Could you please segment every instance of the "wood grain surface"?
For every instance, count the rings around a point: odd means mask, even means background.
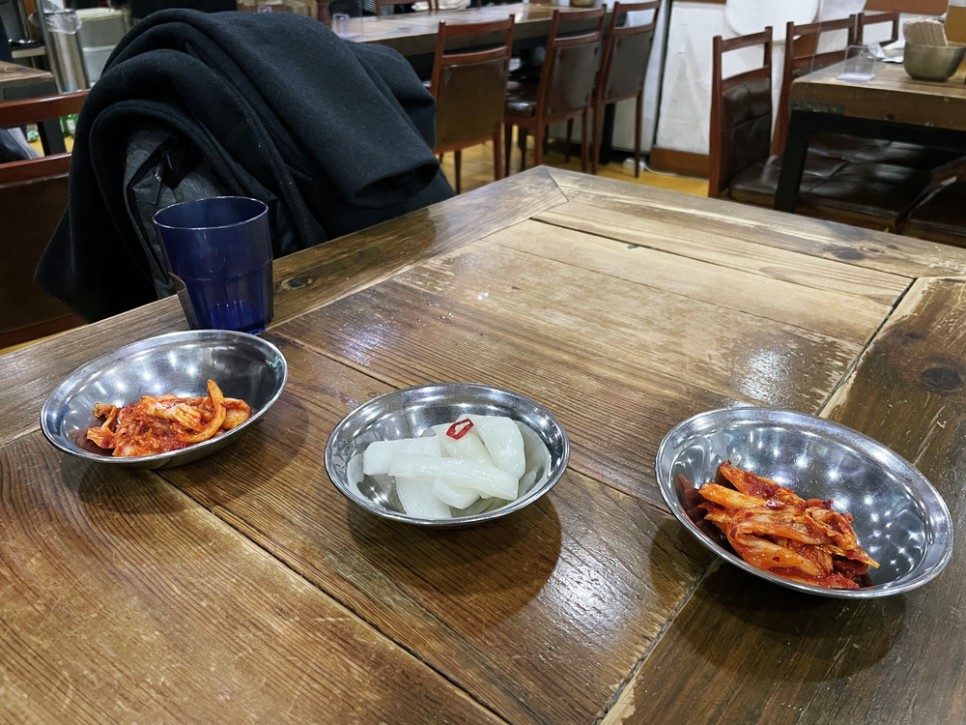
[[[669,721],[799,723],[803,722],[910,723],[960,723],[966,720],[966,700],[964,620],[966,563],[956,555],[943,573],[926,587],[898,597],[860,602],[843,602],[796,596],[723,568],[706,578],[626,690],[607,722],[620,722],[624,713],[663,712]],[[966,494],[961,480],[964,466],[963,427],[966,342],[962,322],[966,309],[963,279],[918,282],[825,410],[831,418],[861,431],[873,431],[876,438],[915,464],[942,493],[961,536]],[[681,697],[681,693],[702,692],[701,697]]]
[[[658,444],[674,423],[703,410],[747,402],[820,413],[867,433],[915,463],[944,495],[962,538],[966,357],[966,250],[539,167],[413,214],[276,261],[276,320],[264,336],[281,348],[289,365],[289,384],[274,407],[224,452],[183,467],[141,472],[78,461],[53,449],[38,429],[38,409],[49,391],[78,365],[128,341],[186,326],[178,302],[170,298],[0,357],[0,376],[10,383],[0,417],[0,722],[420,722],[465,723],[769,722],[952,723],[966,720],[966,626],[959,557],[934,582],[907,594],[863,602],[818,599],[780,588],[718,562],[667,511],[657,490],[653,464]],[[339,493],[324,470],[325,441],[342,417],[373,397],[399,387],[441,381],[481,382],[512,389],[541,401],[561,419],[572,444],[570,466],[552,493],[511,516],[476,528],[425,530],[372,517]]]
[[[839,80],[837,76],[842,72],[842,64],[837,64],[798,79],[791,86],[790,101],[793,108],[844,114],[852,117],[927,126],[966,132],[966,86],[964,82],[966,71],[961,67],[949,80],[942,82],[914,80],[907,75],[901,64],[878,63],[874,79],[860,83]]]

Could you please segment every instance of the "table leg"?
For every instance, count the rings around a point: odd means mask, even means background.
[[[783,155],[780,175],[774,203],[774,209],[789,212],[794,212],[807,154],[809,138],[811,132],[808,124],[802,113],[792,111],[785,147]]]

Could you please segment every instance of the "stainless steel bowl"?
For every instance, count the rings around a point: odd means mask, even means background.
[[[120,348],[78,368],[49,395],[41,410],[41,426],[45,435],[54,446],[71,455],[97,463],[143,468],[156,468],[186,464],[212,454],[228,444],[263,415],[279,397],[287,379],[287,364],[281,352],[272,344],[258,337],[244,333],[216,330],[195,330],[152,337]],[[240,426],[207,441],[173,452],[141,457],[114,457],[83,444],[83,434],[89,427],[101,423],[91,414],[95,403],[131,404],[144,395],[203,395],[208,378],[215,380],[226,396],[245,400],[254,409],[251,418]]]
[[[432,527],[454,527],[480,523],[505,516],[534,502],[556,485],[566,468],[569,458],[569,441],[562,427],[553,414],[537,402],[519,394],[484,385],[465,383],[441,383],[399,390],[379,396],[363,404],[346,416],[331,433],[325,449],[325,463],[328,474],[337,489],[350,500],[374,515],[396,521]],[[396,494],[393,480],[387,476],[363,476],[358,467],[361,453],[373,441],[419,437],[432,426],[458,420],[469,414],[508,416],[519,424],[524,439],[527,474],[536,483],[515,501],[478,511],[471,509],[462,515],[447,519],[416,518],[405,513]]]
[[[903,64],[907,74],[913,79],[927,81],[940,82],[948,80],[956,71],[966,55],[966,44],[951,42],[944,46],[936,46],[916,44],[907,42],[904,47],[903,54]]]
[[[849,428],[818,417],[796,412],[756,408],[718,409],[697,415],[675,426],[662,441],[656,457],[656,474],[661,493],[671,512],[703,545],[731,564],[781,586],[828,597],[864,599],[896,594],[917,588],[937,576],[951,558],[953,536],[949,510],[929,481],[906,460],[877,442]],[[871,585],[856,590],[836,590],[789,581],[751,566],[729,550],[688,515],[685,497],[688,481],[697,487],[713,480],[718,465],[726,460],[791,488],[802,498],[831,499],[835,510],[851,513],[859,543],[881,567],[870,571]]]

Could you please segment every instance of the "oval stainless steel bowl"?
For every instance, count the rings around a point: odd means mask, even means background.
[[[949,512],[941,497],[925,477],[901,456],[861,433],[822,418],[796,412],[758,408],[720,409],[699,414],[675,426],[661,442],[656,459],[656,474],[662,496],[672,513],[703,545],[728,562],[748,572],[785,587],[827,597],[864,599],[895,594],[915,589],[937,576],[949,561],[952,551],[952,528]],[[835,510],[850,513],[860,545],[881,565],[870,572],[871,586],[853,590],[837,590],[794,582],[755,568],[730,551],[688,516],[684,498],[689,482],[697,488],[713,480],[718,465],[726,460],[791,488],[802,498],[831,499]]]
[[[373,398],[350,413],[333,430],[326,445],[325,463],[328,474],[336,488],[350,500],[372,514],[391,520],[430,527],[454,527],[480,523],[505,516],[532,503],[548,492],[559,481],[569,461],[569,441],[562,427],[553,414],[540,404],[522,395],[493,387],[468,383],[441,383],[403,389]],[[434,425],[456,421],[468,414],[507,416],[517,422],[524,437],[527,472],[535,481],[534,485],[515,500],[494,508],[477,512],[472,510],[449,519],[416,518],[405,513],[396,494],[393,480],[387,476],[362,476],[361,471],[355,469],[366,446],[375,441],[419,437]]]
[[[78,368],[49,395],[41,410],[41,427],[48,440],[59,449],[73,456],[99,463],[142,468],[158,468],[189,463],[212,454],[228,444],[263,415],[277,400],[287,380],[287,364],[281,352],[272,344],[258,337],[244,333],[216,330],[197,330],[161,335],[126,345]],[[114,457],[80,445],[87,427],[100,424],[91,413],[95,403],[123,405],[135,402],[143,395],[203,395],[208,378],[214,379],[226,396],[245,400],[253,409],[253,415],[244,424],[211,439],[174,452],[138,457]]]

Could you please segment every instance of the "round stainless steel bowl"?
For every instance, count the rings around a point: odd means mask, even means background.
[[[531,504],[549,491],[560,479],[569,461],[569,441],[562,427],[553,414],[537,402],[519,394],[484,385],[465,383],[441,383],[399,390],[369,400],[346,416],[331,433],[325,449],[325,463],[328,474],[336,488],[350,500],[374,515],[396,521],[432,527],[452,527],[469,525],[500,518]],[[456,421],[468,414],[507,416],[516,421],[523,435],[528,477],[536,482],[514,501],[479,511],[471,509],[447,519],[416,518],[405,513],[396,494],[393,480],[387,476],[363,476],[358,468],[362,452],[373,441],[420,437],[434,425]]]
[[[185,464],[212,454],[228,444],[263,415],[279,397],[287,379],[287,364],[281,352],[272,344],[258,337],[244,333],[216,330],[197,330],[156,336],[124,346],[78,368],[49,395],[41,410],[41,427],[48,440],[56,447],[73,456],[99,463],[142,468],[156,468]],[[211,439],[174,452],[138,457],[114,457],[82,444],[84,431],[100,422],[91,414],[95,403],[123,405],[135,402],[143,395],[160,395],[166,393],[189,396],[204,395],[208,378],[216,382],[227,397],[241,398],[253,408],[253,414],[244,424]]]
[[[661,442],[656,459],[656,474],[662,496],[672,513],[703,545],[728,562],[752,574],[788,588],[829,597],[862,599],[891,595],[915,589],[937,576],[951,558],[953,534],[949,512],[941,497],[925,477],[902,457],[870,438],[844,426],[804,413],[758,408],[720,409],[699,414],[675,426]],[[851,513],[859,543],[880,566],[869,571],[872,585],[852,590],[837,590],[794,582],[762,571],[743,561],[688,516],[684,495],[689,482],[698,487],[714,480],[717,465],[727,461],[793,489],[800,497],[832,500],[834,510]]]

